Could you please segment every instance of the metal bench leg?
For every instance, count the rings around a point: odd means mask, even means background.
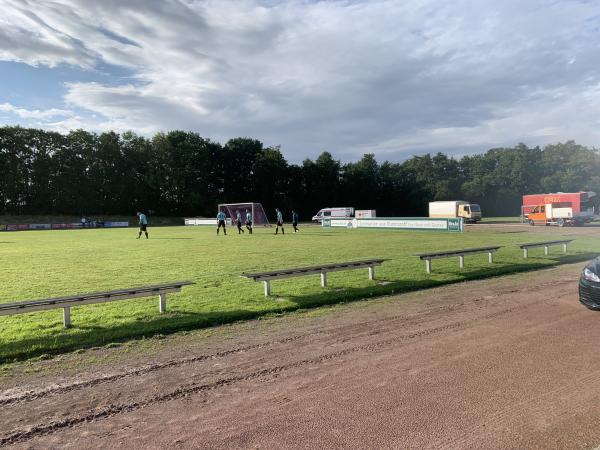
[[[263,280],[264,286],[264,294],[265,296],[269,296],[271,293],[271,291],[270,280],[265,280],[264,282]]]
[[[489,257],[489,262],[490,264],[493,263],[493,253],[491,252],[488,253]]]
[[[544,246],[544,254],[547,255],[549,254],[549,248],[548,246]]]
[[[327,283],[327,273],[325,272],[321,272],[321,285],[323,288],[326,287]]]
[[[64,328],[69,328],[71,327],[70,312],[70,306],[69,308],[68,306],[63,308],[63,318]]]
[[[527,257],[528,259],[528,249],[526,248],[523,249],[524,255],[525,260]]]
[[[426,271],[429,275],[432,271],[431,265],[431,261],[430,259],[426,259],[425,262],[426,267]]]
[[[563,243],[563,250],[565,254],[567,251],[567,243]]]
[[[460,255],[462,256],[459,256],[459,266],[460,268],[464,268],[464,256]]]
[[[159,294],[159,312],[162,313],[166,312],[166,302],[167,294],[165,293],[161,293],[163,294]]]
[[[373,281],[375,279],[374,272],[374,267],[368,267],[369,280]]]

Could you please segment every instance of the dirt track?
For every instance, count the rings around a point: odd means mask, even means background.
[[[582,263],[526,274],[474,282],[336,307],[333,313],[307,313],[225,327],[210,336],[185,336],[166,339],[154,355],[129,356],[118,364],[92,361],[67,377],[58,377],[61,362],[39,362],[43,374],[26,375],[0,383],[0,444],[22,448],[47,448],[51,447],[210,448],[593,448],[600,444],[600,351],[600,315],[582,307],[577,300],[577,280]],[[119,348],[104,351],[119,353]]]

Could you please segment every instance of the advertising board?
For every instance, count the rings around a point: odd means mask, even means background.
[[[390,217],[388,218],[365,218],[331,219],[322,223],[324,227],[362,228],[381,228],[411,230],[427,230],[436,231],[459,232],[463,231],[463,218],[398,218]]]

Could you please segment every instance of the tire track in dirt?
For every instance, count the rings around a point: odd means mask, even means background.
[[[158,395],[141,401],[131,402],[119,405],[110,405],[102,409],[48,423],[35,425],[26,430],[15,430],[0,438],[0,446],[22,442],[26,441],[38,436],[49,434],[84,423],[105,419],[118,414],[131,412],[157,404],[182,398],[190,395],[213,391],[222,387],[275,375],[307,365],[318,365],[358,352],[374,352],[397,342],[424,337],[448,331],[457,330],[484,321],[506,315],[531,305],[526,305],[519,307],[508,308],[489,314],[468,320],[455,322],[448,324],[382,340],[372,343],[352,347],[329,353],[313,358],[305,359],[283,365],[266,368],[238,376],[219,379],[214,382],[201,384],[193,383],[179,387],[166,394]]]
[[[523,289],[508,289],[483,297],[478,297],[450,305],[436,306],[412,315],[396,315],[357,324],[345,325],[324,330],[317,330],[280,339],[256,344],[193,357],[182,358],[154,364],[115,374],[95,378],[79,382],[49,388],[14,396],[0,397],[0,407],[34,401],[49,396],[63,394],[72,391],[96,386],[102,384],[115,382],[125,378],[145,375],[157,371],[221,358],[250,351],[263,349],[268,347],[290,343],[320,335],[330,335],[350,329],[357,331],[357,328],[387,323],[399,322],[409,324],[418,319],[433,313],[454,311],[467,304],[477,303],[483,300],[488,301],[505,295],[525,290]],[[555,282],[542,284],[539,286],[562,284],[573,280],[556,280]],[[378,329],[377,334],[386,332]],[[353,337],[359,337],[359,333],[355,333]]]

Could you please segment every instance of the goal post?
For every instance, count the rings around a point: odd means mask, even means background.
[[[245,222],[246,216],[246,211],[250,212],[252,216],[253,225],[269,227],[270,225],[267,216],[261,203],[249,202],[244,203],[236,203],[218,204],[218,211],[221,211],[225,213],[227,217],[231,219],[233,224],[235,221],[237,216],[237,212],[239,212],[242,218],[242,222]]]

